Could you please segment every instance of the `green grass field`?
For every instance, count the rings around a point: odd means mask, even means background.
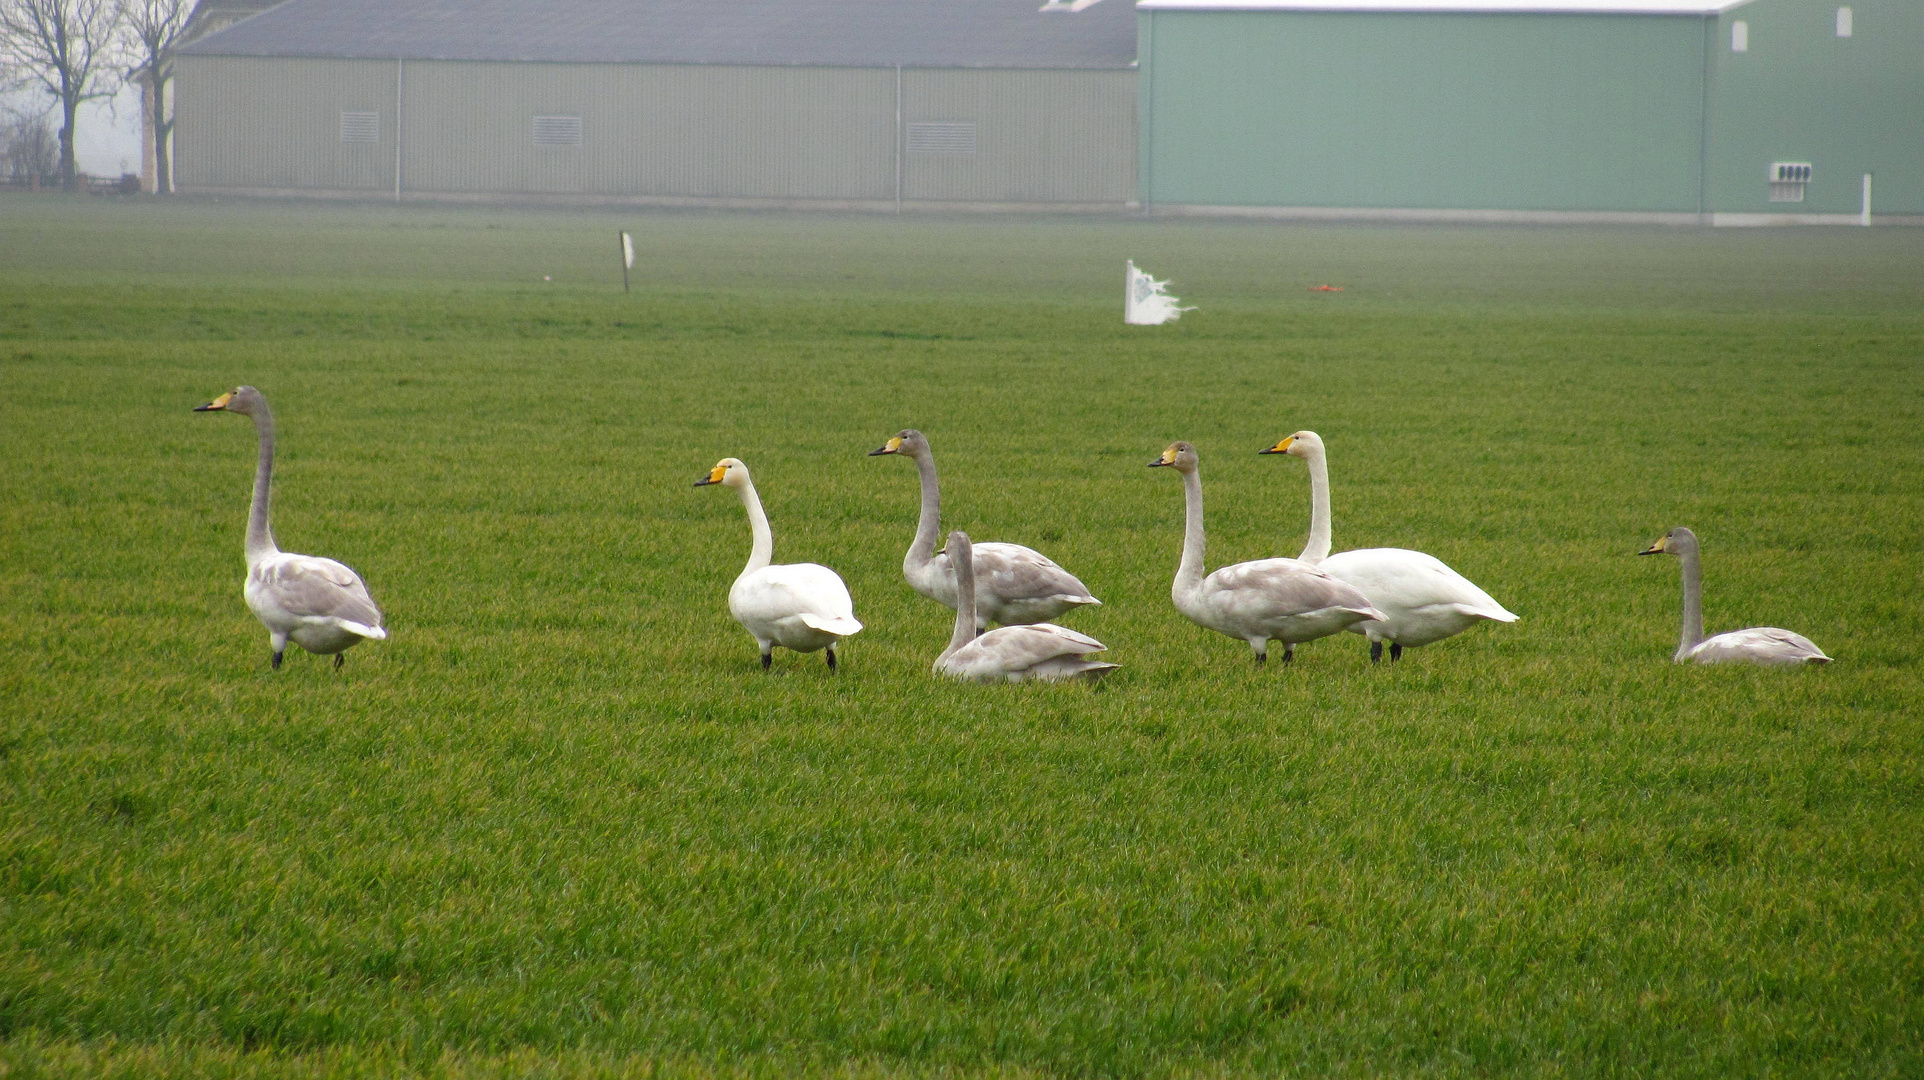
[[[30,1076],[1547,1076],[1917,1076],[1924,1072],[1924,377],[1924,237],[1910,230],[1479,229],[128,202],[0,195],[0,1072]],[[1167,596],[1180,545],[1181,486],[1146,461],[1178,437],[1201,448],[1213,564],[1296,552],[1309,522],[1303,463],[1255,451],[1302,427],[1329,441],[1339,548],[1395,544],[1437,554],[1521,615],[1372,668],[1358,636],[1309,643],[1287,669],[1179,617]],[[1106,602],[1064,621],[1105,641],[1122,670],[1102,686],[956,686],[930,677],[950,619],[900,578],[917,504],[912,466],[865,453],[905,425],[928,431],[944,475],[946,526],[1041,548]],[[244,381],[266,391],[280,419],[275,528],[283,547],[348,561],[387,608],[391,640],[350,651],[344,672],[294,650],[279,674],[240,593],[252,426],[191,408]],[[735,497],[691,484],[724,455],[754,468],[784,561],[825,561],[846,578],[867,629],[844,647],[842,673],[784,651],[767,675],[724,602],[750,541]],[[1677,564],[1631,554],[1680,523],[1704,538],[1709,629],[1787,625],[1838,658],[1821,671],[1676,668]],[[1125,256],[1201,309],[1161,329],[1120,325]],[[626,296],[613,257],[621,226],[644,254]]]

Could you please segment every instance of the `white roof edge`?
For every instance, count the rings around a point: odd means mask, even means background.
[[[1410,13],[1532,13],[1555,14],[1693,15],[1716,15],[1747,4],[1752,0],[1138,0],[1138,10],[1299,11]]]

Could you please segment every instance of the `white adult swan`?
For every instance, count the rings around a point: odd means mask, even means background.
[[[978,593],[978,630],[993,622],[1006,625],[1041,623],[1083,606],[1100,605],[1083,583],[1050,559],[1023,545],[986,541],[973,546]],[[953,609],[957,606],[955,577],[950,555],[934,550],[939,534],[940,501],[937,474],[926,437],[919,431],[908,428],[871,452],[870,456],[901,454],[910,457],[919,469],[921,507],[916,536],[903,561],[903,574],[914,591]]]
[[[1414,550],[1394,548],[1355,549],[1332,556],[1330,499],[1325,444],[1314,431],[1299,431],[1260,453],[1292,455],[1307,460],[1312,488],[1311,536],[1298,559],[1314,565],[1360,589],[1385,617],[1348,627],[1370,639],[1372,663],[1381,660],[1384,640],[1390,642],[1391,661],[1399,660],[1404,648],[1421,646],[1456,635],[1481,621],[1513,622],[1519,619],[1484,591],[1435,557]]]
[[[1799,634],[1776,627],[1755,627],[1704,638],[1702,608],[1702,582],[1699,541],[1690,529],[1678,526],[1638,555],[1667,554],[1678,556],[1682,565],[1683,610],[1681,640],[1672,660],[1677,663],[1746,663],[1767,666],[1791,666],[1828,663],[1831,659],[1812,642]]]
[[[1270,639],[1285,642],[1284,663],[1292,661],[1294,644],[1334,634],[1364,620],[1383,618],[1358,589],[1315,567],[1295,559],[1275,558],[1229,565],[1204,576],[1205,554],[1204,520],[1198,456],[1192,444],[1178,441],[1167,448],[1149,467],[1174,467],[1183,477],[1186,511],[1185,532],[1180,565],[1171,590],[1176,608],[1195,623],[1249,643],[1258,662],[1265,662]]]
[[[1086,635],[1049,623],[1004,626],[978,635],[975,606],[976,594],[971,541],[965,532],[950,532],[946,548],[955,566],[958,605],[951,641],[932,666],[936,673],[963,680],[988,683],[1035,680],[1058,681],[1081,678],[1095,681],[1118,665],[1086,659],[1087,655],[1106,649],[1102,643]]]
[[[383,615],[355,570],[331,559],[282,552],[277,547],[269,523],[275,433],[273,416],[264,395],[251,386],[241,386],[194,410],[234,412],[252,418],[258,433],[259,453],[245,542],[247,569],[243,595],[249,608],[270,632],[273,669],[281,668],[285,646],[290,640],[312,654],[334,654],[336,670],[343,666],[343,651],[364,640],[384,640]]]
[[[853,616],[851,597],[842,579],[832,569],[813,563],[772,565],[772,533],[747,467],[735,458],[724,458],[696,486],[719,484],[735,488],[744,504],[751,525],[753,544],[749,560],[729,591],[730,614],[757,640],[763,669],[771,667],[773,646],[779,645],[800,653],[825,649],[830,670],[837,668],[836,645],[840,639],[858,633],[863,627]]]

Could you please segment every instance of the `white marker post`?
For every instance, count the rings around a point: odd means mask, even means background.
[[[1135,267],[1132,260],[1126,260],[1125,323],[1132,325],[1157,325],[1177,320],[1182,312],[1196,309],[1192,307],[1180,307],[1178,298],[1166,294],[1167,281],[1157,281],[1145,272]]]
[[[618,239],[621,256],[623,280],[625,293],[630,291],[629,270],[634,262],[634,248],[631,235],[625,231],[618,231]]]
[[[1861,211],[1860,226],[1869,227],[1872,223],[1872,173],[1864,173],[1862,177]]]

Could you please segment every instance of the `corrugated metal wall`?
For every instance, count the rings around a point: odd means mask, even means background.
[[[897,195],[897,73],[887,69],[409,61],[404,66],[401,166],[405,190],[422,193],[519,193],[890,202]],[[909,201],[1123,204],[1134,198],[1136,96],[1133,71],[909,70],[900,79],[903,119],[974,121],[978,137],[974,155],[901,155],[901,196]],[[188,56],[179,63],[178,176],[183,187],[393,190],[396,62]],[[580,117],[580,146],[535,146],[531,129],[536,115]],[[379,145],[345,145],[339,139],[342,110],[377,110],[383,115]]]

